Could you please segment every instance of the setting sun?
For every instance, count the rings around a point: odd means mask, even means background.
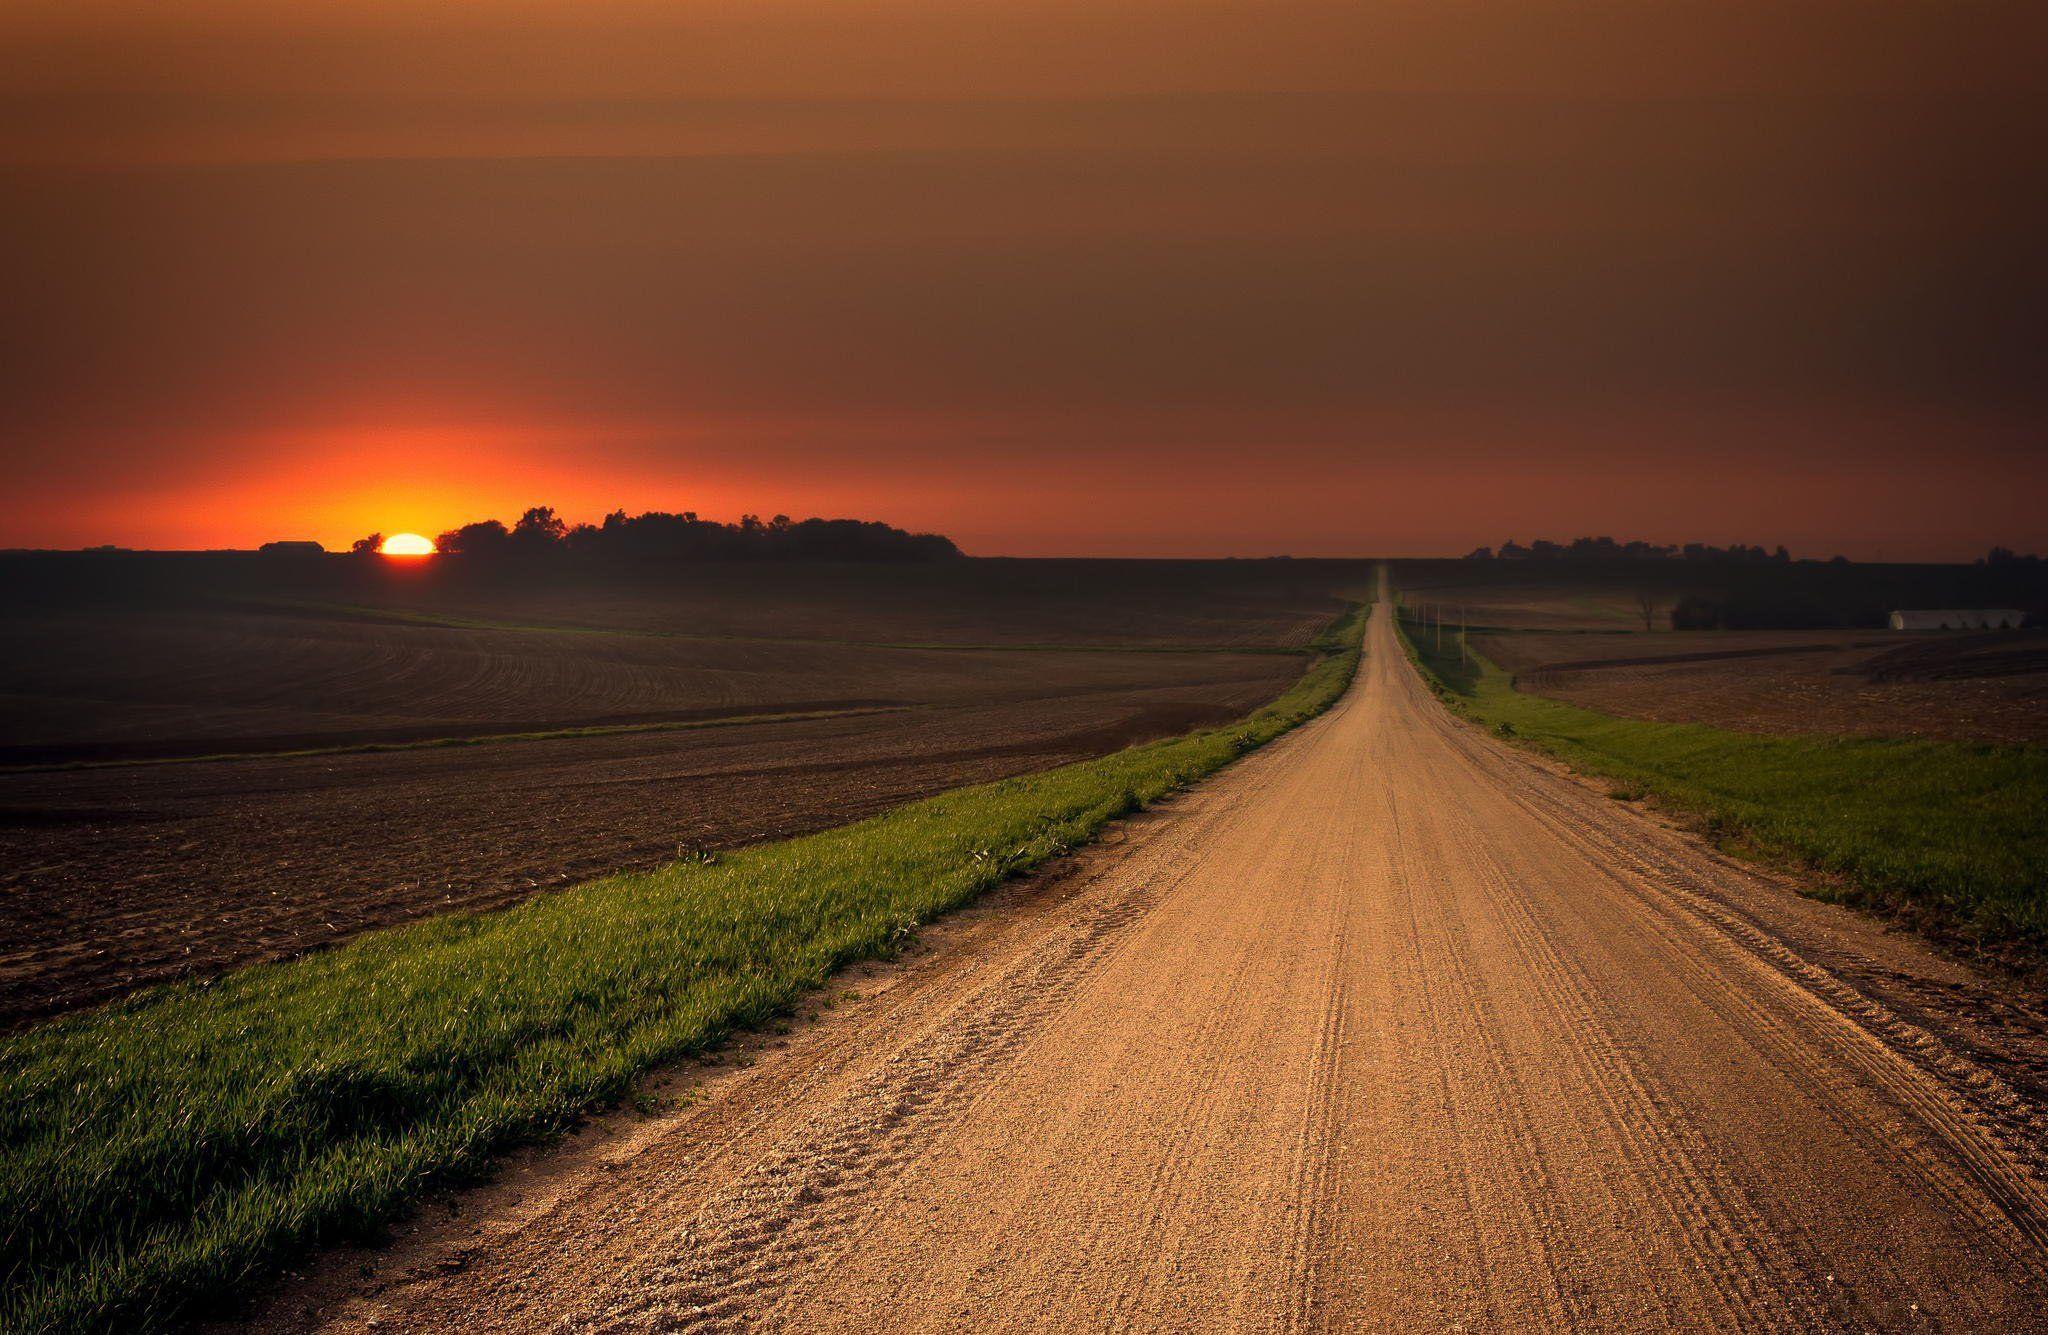
[[[436,550],[434,543],[422,535],[411,533],[398,533],[384,540],[378,550],[381,554],[389,556],[423,556],[435,554]]]

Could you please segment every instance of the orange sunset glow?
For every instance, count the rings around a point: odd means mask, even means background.
[[[6,217],[0,545],[246,546],[293,534],[341,547],[399,517],[423,533],[544,502],[585,520],[618,508],[865,516],[948,533],[977,554],[1198,555],[1462,550],[1536,529],[1790,543],[1801,554],[1947,558],[2048,543],[2037,487],[2044,386],[2031,316],[2048,290],[2025,126],[2043,119],[2027,5],[1768,0],[1461,6],[923,0],[404,4],[309,7],[281,0],[30,2],[0,17],[1,85],[17,111],[0,131]]]

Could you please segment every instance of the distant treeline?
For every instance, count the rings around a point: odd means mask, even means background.
[[[1680,598],[1669,612],[1672,630],[1838,629],[1879,629],[1886,626],[1891,608],[1858,590],[1837,601],[1802,590],[1751,588],[1709,594],[1693,593]]]
[[[1972,563],[1877,563],[1789,558],[1782,549],[1626,544],[1595,538],[1569,543],[1540,543],[1504,560],[1483,550],[1470,558],[1406,562],[1403,577],[1411,588],[1431,590],[1429,597],[1458,602],[1459,590],[1568,589],[1603,593],[1638,606],[1648,625],[1669,624],[1678,629],[1883,628],[1894,609],[2018,609],[2031,615],[2030,625],[2042,625],[2048,610],[2048,562],[1997,548]]]
[[[1790,563],[1794,559],[1783,544],[1774,549],[1738,544],[1722,547],[1704,543],[1660,544],[1636,540],[1621,543],[1611,537],[1579,537],[1564,543],[1538,538],[1526,547],[1511,538],[1497,549],[1482,546],[1467,555],[1468,560],[1644,560],[1675,559],[1702,561]]]
[[[653,511],[630,517],[623,509],[608,514],[600,524],[568,524],[549,506],[531,507],[510,527],[495,519],[468,524],[440,535],[435,543],[440,552],[475,557],[505,557],[571,554],[637,558],[663,557],[718,560],[933,561],[959,558],[962,554],[951,540],[938,534],[914,534],[881,522],[816,518],[794,521],[782,514],[765,521],[751,514],[732,524],[699,518],[694,512],[672,513]],[[384,538],[375,533],[354,544],[357,553],[375,552]]]
[[[1620,542],[1611,537],[1579,537],[1563,543],[1538,538],[1526,547],[1511,538],[1497,549],[1483,546],[1467,554],[1466,560],[1675,560],[1721,562],[1790,564],[1794,559],[1784,544],[1771,549],[1738,543],[1724,547],[1701,543],[1661,544],[1637,540]],[[1993,546],[1986,555],[1977,559],[1976,565],[2038,565],[2043,558],[2032,554],[2021,555],[2004,546]],[[1836,554],[1827,564],[1842,565],[1851,564],[1846,558]]]

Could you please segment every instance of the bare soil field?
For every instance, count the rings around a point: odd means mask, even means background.
[[[0,1026],[107,999],[137,986],[301,952],[375,926],[446,911],[488,907],[592,875],[840,823],[940,789],[1040,768],[1235,717],[1277,693],[1302,670],[1301,648],[1336,611],[1345,569],[1295,573],[1278,564],[958,563],[962,567],[670,568],[662,572],[435,573],[362,561],[287,567],[203,560],[121,576],[12,582],[0,629]],[[596,735],[520,736],[592,727],[621,729]]]
[[[1112,692],[1204,674],[1209,668],[1157,661],[1164,654],[878,647],[818,640],[700,639],[631,632],[500,629],[365,620],[349,612],[307,609],[288,614],[259,610],[63,613],[13,619],[0,627],[5,692],[0,698],[0,766],[345,746],[806,711],[981,702],[996,698]]]
[[[1656,560],[1407,560],[1392,563],[1392,578],[1408,604],[1441,607],[1479,627],[1543,631],[1667,629],[1680,603],[1690,604],[1691,625],[1729,630],[1814,628],[1881,630],[1894,608],[2005,607],[2048,611],[2048,574],[2039,563],[1973,564],[1887,564],[1809,561]],[[1651,601],[1651,624],[1645,627],[1642,602]]]
[[[2015,743],[2048,743],[2048,633],[2026,632],[1974,635],[1789,630],[1785,631],[1624,634],[1523,633],[1474,635],[1474,647],[1514,675],[1517,688],[1610,714],[1664,722],[1692,722],[1761,733],[1810,732]]]
[[[1332,588],[1368,588],[1370,567],[1364,563],[1023,560],[994,559],[900,566],[742,564],[610,569],[598,584],[572,567],[520,578],[511,594],[519,613],[551,624],[637,630],[671,635],[840,641],[871,644],[1024,645],[1089,643],[1176,648],[1192,644],[1267,648],[1305,645]],[[458,617],[499,615],[509,593],[495,572],[453,572],[434,584],[405,582],[401,577],[358,592],[362,604]]]

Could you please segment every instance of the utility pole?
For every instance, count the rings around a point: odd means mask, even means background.
[[[1438,604],[1436,608],[1436,649],[1440,654],[1442,650],[1442,638],[1443,626],[1442,605]]]
[[[1460,628],[1459,635],[1459,640],[1461,648],[1461,664],[1469,666],[1469,628],[1466,617],[1466,607],[1462,604],[1459,609]]]

